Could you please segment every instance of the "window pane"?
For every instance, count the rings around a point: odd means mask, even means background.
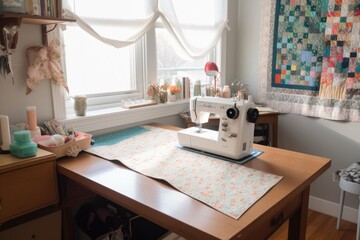
[[[134,91],[136,87],[132,69],[133,67],[132,61],[134,53],[134,47],[130,46],[125,48],[118,49],[107,45],[99,41],[86,33],[77,27],[70,27],[69,25],[64,33],[67,79],[71,95],[86,94],[84,95],[111,93],[116,92],[125,92]]]
[[[156,34],[157,56],[157,69],[158,79],[161,81],[171,82],[175,78],[178,76],[185,77],[189,77],[192,82],[196,80],[201,80],[203,86],[204,85],[208,84],[209,79],[204,72],[204,67],[206,63],[210,59],[210,55],[204,58],[196,60],[191,60],[186,57],[182,52],[182,50],[174,48],[177,44],[172,43],[173,39],[171,35],[163,28],[156,28]]]

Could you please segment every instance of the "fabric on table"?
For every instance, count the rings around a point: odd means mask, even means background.
[[[355,162],[357,163],[354,163],[347,168],[345,169],[340,169],[336,171],[333,175],[333,180],[335,181],[339,181],[341,177],[342,178],[347,181],[356,183],[360,183],[360,162]]]
[[[132,138],[125,138],[117,143],[97,146],[96,144],[85,151],[109,160],[116,160],[133,170],[150,177],[164,180],[177,189],[182,192],[233,218],[237,219],[250,207],[268,191],[282,179],[282,177],[249,168],[232,162],[220,160],[206,155],[184,150],[178,147],[177,132],[170,130],[149,126],[141,126],[150,131],[132,132]]]

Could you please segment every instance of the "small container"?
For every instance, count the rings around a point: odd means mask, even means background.
[[[87,100],[86,96],[80,95],[74,97],[74,110],[77,116],[84,116],[86,115],[87,105]]]
[[[36,143],[31,140],[31,134],[29,130],[21,130],[23,131],[18,131],[14,132],[14,143],[10,143],[10,153],[16,157],[21,158],[23,158],[32,157],[36,155],[38,150],[37,145]]]
[[[25,13],[25,7],[24,0],[0,0],[0,12],[6,12],[21,13]]]
[[[223,97],[226,98],[230,98],[231,92],[230,87],[227,85],[225,85],[223,89]]]
[[[39,144],[39,148],[40,148],[53,153],[56,154],[57,159],[58,158],[66,156],[71,156],[73,157],[77,155],[81,150],[85,150],[89,148],[91,144],[92,135],[85,133],[80,132],[76,132],[76,136],[77,136],[74,141],[69,141],[61,145],[52,147],[45,146],[40,143]]]
[[[194,94],[192,95],[197,96],[201,96],[201,81],[199,80],[197,80],[194,85]]]
[[[161,90],[159,94],[159,99],[160,103],[166,103],[168,100],[168,95],[167,91]]]

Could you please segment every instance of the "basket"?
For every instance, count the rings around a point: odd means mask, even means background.
[[[76,157],[80,151],[85,150],[89,148],[91,144],[92,135],[85,133],[80,132],[76,132],[76,136],[75,140],[71,141],[59,146],[50,147],[39,144],[38,143],[39,148],[40,148],[53,153],[56,154],[57,159],[58,158],[66,156]]]

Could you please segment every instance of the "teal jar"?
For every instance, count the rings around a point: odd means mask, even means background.
[[[37,144],[31,140],[31,134],[29,130],[21,130],[23,131],[18,131],[14,132],[14,142],[10,144],[10,153],[16,157],[21,158],[25,158],[32,157],[36,155],[38,150]]]

